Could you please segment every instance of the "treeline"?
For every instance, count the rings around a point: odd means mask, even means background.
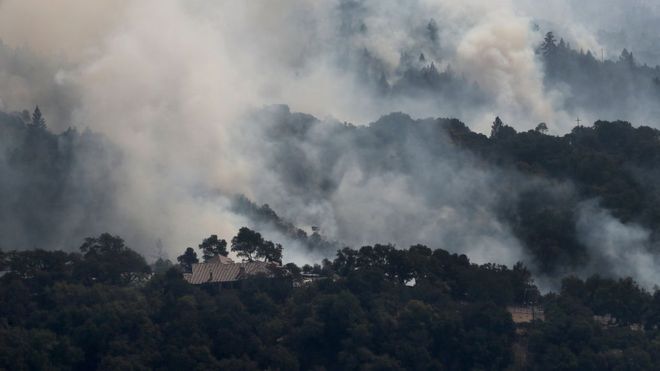
[[[654,119],[660,111],[660,66],[650,66],[637,59],[633,51],[623,50],[612,58],[602,50],[592,50],[576,49],[567,41],[551,32],[547,32],[535,51],[543,68],[544,89],[556,99],[560,99],[557,109],[577,115],[597,114],[602,118],[625,118],[645,121]],[[472,76],[455,72],[448,63],[448,59],[431,31],[416,35],[414,47],[401,50],[398,64],[393,70],[386,68],[387,64],[368,50],[356,51],[353,57],[357,77],[375,92],[380,94],[381,99],[391,98],[394,103],[403,98],[432,102],[459,115],[469,114],[469,110],[493,107],[496,103],[492,95],[483,90]],[[432,22],[427,25],[427,30],[434,27]]]
[[[415,192],[425,197],[425,208],[442,208],[447,202],[438,191],[447,181],[441,173],[429,172],[437,164],[450,163],[450,168],[468,166],[484,173],[524,174],[524,180],[493,182],[490,190],[498,218],[511,229],[531,258],[528,264],[543,273],[552,274],[579,269],[594,260],[577,229],[580,207],[586,201],[595,200],[621,222],[639,224],[650,232],[650,245],[657,243],[660,230],[660,172],[656,164],[660,158],[660,133],[655,129],[619,121],[613,122],[599,121],[590,127],[578,126],[564,136],[546,135],[547,124],[540,124],[537,129],[521,133],[497,119],[490,136],[475,133],[458,120],[440,119],[415,120],[404,114],[391,114],[365,127],[320,122],[312,116],[292,113],[285,107],[276,107],[257,113],[254,122],[263,123],[263,134],[270,144],[262,157],[289,195],[303,206],[318,200],[330,200],[338,192],[347,160],[367,178],[393,174],[415,179]],[[1,249],[20,249],[42,247],[61,248],[107,225],[115,226],[116,188],[122,177],[116,170],[121,160],[121,154],[99,134],[70,130],[56,136],[47,130],[45,121],[36,111],[34,117],[26,112],[21,114],[0,114],[0,215]],[[325,238],[317,227],[310,234],[297,227],[267,205],[259,206],[244,197],[236,197],[232,210],[247,217],[255,229],[273,231],[322,255],[337,250],[342,243]],[[457,146],[471,152],[480,161],[474,162]],[[307,156],[308,143],[314,143],[315,156]],[[286,210],[288,215],[295,215],[295,210]]]
[[[496,218],[509,228],[522,245],[530,260],[526,262],[538,272],[552,276],[569,271],[576,271],[597,260],[600,247],[587,245],[577,226],[584,204],[595,203],[624,225],[638,225],[650,231],[649,246],[657,243],[660,230],[660,171],[657,164],[660,159],[660,131],[646,126],[636,127],[625,121],[598,121],[590,126],[578,126],[565,135],[549,135],[547,124],[541,122],[535,130],[519,132],[499,119],[495,120],[490,136],[474,132],[457,119],[430,119],[416,120],[405,114],[393,112],[366,126],[320,122],[312,116],[289,112],[288,107],[272,107],[257,114],[254,121],[263,124],[272,150],[266,157],[268,165],[289,193],[302,203],[314,204],[317,200],[330,200],[339,192],[347,161],[366,179],[388,176],[404,177],[411,180],[415,194],[423,198],[423,207],[436,210],[448,205],[458,207],[493,207]],[[452,200],[444,199],[442,192],[451,178],[466,168],[489,177],[486,185],[469,206],[451,204]],[[281,227],[272,229],[293,231],[295,227],[273,216],[286,206],[274,204],[273,209],[243,201],[242,214],[258,220],[270,220]],[[309,143],[314,143],[314,156],[308,156]],[[485,206],[479,202],[492,202]]]
[[[549,272],[561,267],[578,266],[588,261],[588,251],[579,237],[576,225],[580,203],[592,199],[598,200],[599,204],[624,223],[636,223],[649,229],[651,244],[658,241],[660,230],[660,196],[658,160],[660,156],[660,131],[649,127],[633,127],[630,123],[621,121],[612,122],[600,121],[589,127],[577,126],[568,134],[561,136],[546,135],[543,123],[535,130],[520,133],[497,118],[493,125],[490,137],[472,132],[460,122],[452,122],[447,128],[454,142],[476,154],[489,164],[513,168],[526,174],[559,182],[569,182],[572,187],[570,192],[545,187],[529,189],[522,192],[513,204],[503,209],[502,215],[509,220],[516,234],[526,245],[540,267]]]
[[[571,112],[598,112],[601,117],[621,115],[623,112],[627,116],[642,114],[642,119],[653,119],[660,110],[658,102],[660,95],[660,66],[650,67],[636,59],[633,52],[623,49],[617,59],[605,59],[601,50],[594,51],[573,49],[570,44],[562,39],[558,40],[552,32],[548,32],[537,52],[544,63],[545,71],[544,77],[546,88],[557,89],[567,95],[564,101],[564,109]]]
[[[77,241],[104,225],[111,224],[115,201],[115,190],[121,178],[114,172],[121,159],[119,152],[105,137],[87,130],[81,132],[72,128],[60,134],[54,134],[48,130],[46,119],[37,106],[33,113],[25,111],[11,114],[0,112],[0,233],[3,237],[0,248],[30,248],[63,246],[73,241]]]
[[[493,98],[468,76],[456,72],[447,64],[448,58],[440,42],[438,32],[438,24],[432,19],[423,27],[419,27],[422,31],[413,35],[413,44],[399,50],[399,61],[393,69],[390,61],[386,61],[365,47],[360,49],[350,51],[347,56],[348,63],[352,68],[352,72],[358,81],[371,89],[379,99],[384,100],[390,99],[392,103],[407,99],[413,99],[435,103],[440,106],[456,109],[460,108],[467,110],[493,103]],[[352,13],[349,17],[356,16]]]
[[[246,216],[259,230],[267,229],[273,230],[289,239],[298,243],[302,246],[311,251],[336,251],[340,246],[339,242],[329,240],[321,234],[318,227],[312,227],[312,233],[310,234],[281,217],[267,204],[259,206],[243,195],[233,197],[232,210],[238,214]]]
[[[540,296],[528,272],[520,263],[512,268],[492,264],[474,265],[467,257],[418,245],[402,250],[386,245],[365,246],[357,250],[342,248],[334,259],[315,266],[298,267],[287,263],[277,278],[253,277],[237,290],[219,290],[212,286],[195,286],[183,281],[181,265],[170,265],[154,274],[141,256],[128,248],[119,237],[106,234],[85,240],[77,253],[37,250],[0,253],[0,368],[15,370],[45,369],[102,370],[182,369],[269,370],[393,370],[416,369],[458,370],[483,369],[585,370],[652,369],[660,360],[658,321],[660,317],[660,293],[648,293],[630,280],[612,280],[593,277],[585,281],[575,278],[566,278],[559,293]],[[546,321],[515,327],[506,305],[545,305]],[[217,237],[203,240],[199,250],[209,257],[226,254],[226,246]],[[318,274],[324,278],[295,289],[292,283],[302,271]],[[601,324],[594,315],[610,316],[612,324]],[[231,245],[241,246],[241,237]]]

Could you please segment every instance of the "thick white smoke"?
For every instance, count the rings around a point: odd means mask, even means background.
[[[273,174],[263,156],[269,144],[265,135],[244,122],[250,110],[274,103],[287,103],[293,110],[364,124],[392,111],[405,111],[416,117],[460,115],[472,128],[486,132],[496,114],[526,130],[543,121],[560,130],[572,125],[558,108],[559,93],[544,90],[542,68],[534,53],[540,40],[532,25],[535,17],[519,1],[453,0],[375,0],[353,1],[279,0],[245,1],[123,0],[75,1],[0,0],[0,39],[11,48],[31,50],[46,68],[37,67],[40,79],[31,78],[33,72],[0,67],[0,101],[8,111],[41,104],[56,131],[72,125],[101,132],[121,147],[126,157],[117,173],[120,218],[112,231],[145,249],[160,237],[172,255],[213,232],[229,239],[246,220],[230,212],[227,197],[242,192],[257,201],[291,207],[280,211],[298,223],[319,223],[333,237],[357,243],[422,241],[438,247],[461,246],[478,260],[512,263],[525,257],[509,229],[496,220],[490,191],[500,175],[463,165],[471,163],[460,153],[430,168],[444,178],[435,197],[443,207],[431,210],[415,188],[416,179],[392,175],[366,178],[347,159],[334,198],[317,202],[300,202]],[[420,99],[383,99],[361,81],[355,59],[366,51],[388,76],[396,75],[404,53],[423,54],[441,70],[448,68],[483,90],[492,103],[484,109]],[[431,40],[422,41],[431,21],[438,26]],[[314,156],[313,142],[305,153]],[[585,44],[597,44],[584,35]]]
[[[63,61],[49,78],[64,93],[73,90],[79,99],[71,105],[72,122],[54,123],[61,129],[71,124],[105,133],[129,155],[122,170],[121,209],[125,211],[126,224],[151,231],[178,248],[212,231],[229,234],[237,222],[196,194],[199,189],[252,194],[251,185],[259,182],[259,161],[234,155],[244,139],[240,119],[245,110],[265,104],[284,102],[301,111],[364,122],[388,111],[338,63],[351,51],[365,48],[386,63],[386,68],[395,69],[400,52],[415,42],[415,30],[422,29],[432,17],[441,25],[440,35],[449,51],[444,61],[485,86],[490,93],[498,95],[498,104],[513,108],[512,114],[537,118],[552,114],[545,99],[531,48],[534,40],[527,35],[526,20],[515,15],[509,3],[496,7],[487,2],[468,1],[459,5],[452,1],[402,3],[398,1],[332,2],[296,1],[220,2],[163,0],[153,1],[113,1],[85,2],[69,0],[45,3],[31,0],[5,0],[0,3],[0,37],[11,47],[23,47],[38,51],[46,60]],[[25,94],[20,102],[12,98],[15,86],[3,86],[2,100],[17,110],[19,102],[27,106],[44,96]],[[475,49],[486,48],[489,64],[479,64]],[[369,32],[353,35],[345,29],[363,25]],[[496,17],[508,27],[503,30],[493,24]],[[364,17],[349,18],[354,10]],[[518,39],[504,42],[511,35]],[[53,88],[53,100],[59,91]],[[441,116],[440,112],[423,112]]]

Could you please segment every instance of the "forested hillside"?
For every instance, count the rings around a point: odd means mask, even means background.
[[[609,122],[599,121],[590,127],[576,126],[570,133],[560,137],[546,135],[543,123],[534,131],[519,133],[497,119],[489,138],[471,132],[461,124],[451,129],[452,138],[458,143],[476,153],[487,163],[513,167],[526,174],[561,181],[567,181],[574,186],[574,192],[557,196],[553,190],[531,190],[522,193],[517,203],[503,214],[513,223],[517,235],[524,241],[544,267],[552,269],[552,264],[564,262],[570,264],[585,257],[586,250],[581,243],[574,223],[578,219],[579,203],[592,198],[624,223],[635,223],[645,226],[651,233],[649,243],[656,246],[660,223],[660,190],[657,184],[658,175],[657,161],[660,157],[660,131],[647,127],[634,128],[629,122]]]
[[[2,252],[0,263],[5,272],[0,281],[0,368],[11,370],[46,369],[103,370],[150,369],[296,370],[300,369],[351,370],[389,370],[422,369],[455,370],[478,369],[590,370],[619,369],[652,370],[660,359],[660,351],[657,346],[660,294],[647,292],[630,280],[566,278],[559,293],[539,296],[528,271],[520,263],[512,268],[492,264],[476,265],[468,257],[417,245],[403,250],[383,245],[340,250],[334,259],[301,268],[289,263],[278,271],[278,278],[257,277],[247,280],[239,290],[221,290],[211,285],[193,286],[182,279],[182,266],[168,268],[161,262],[153,266],[157,273],[149,275],[150,267],[118,237],[106,234],[85,240],[78,253],[48,251]],[[546,321],[515,325],[506,305],[544,305]],[[302,272],[319,274],[321,280],[296,288],[292,286]],[[614,324],[602,324],[595,315],[614,317]],[[198,252],[208,254],[203,241]]]
[[[364,179],[387,179],[386,189],[403,181],[414,200],[414,205],[394,203],[395,212],[360,201],[368,210],[364,215],[400,213],[416,223],[400,225],[385,218],[383,234],[368,237],[387,242],[400,242],[402,238],[433,227],[435,232],[423,242],[436,244],[453,251],[469,251],[470,237],[485,234],[491,236],[497,232],[474,221],[484,214],[509,228],[517,240],[521,242],[529,263],[537,273],[552,275],[579,271],[586,266],[597,267],[596,271],[628,266],[625,260],[612,260],[609,256],[626,247],[636,249],[652,258],[657,243],[660,212],[657,161],[660,156],[659,131],[648,127],[633,127],[630,123],[598,121],[591,126],[580,126],[561,136],[547,135],[547,125],[542,123],[534,130],[520,133],[497,118],[489,136],[473,132],[460,121],[453,119],[433,119],[415,120],[404,114],[391,114],[365,127],[323,122],[307,115],[290,113],[286,107],[276,107],[261,113],[265,118],[253,120],[264,126],[270,142],[267,166],[291,196],[283,201],[266,197],[270,209],[300,221],[305,209],[325,207],[326,201],[333,207],[346,208],[335,201],[344,191],[346,179],[356,172]],[[640,237],[635,241],[623,239],[608,246],[600,246],[592,235],[607,232],[606,223]],[[462,214],[450,235],[442,231],[451,220],[437,222],[419,215],[433,215],[446,206]],[[337,226],[339,236],[360,237],[365,223],[356,223],[354,219]],[[339,216],[335,215],[336,223],[343,223]],[[273,228],[261,223],[260,228]]]
[[[597,112],[600,118],[609,118],[634,117],[645,122],[654,120],[660,110],[660,66],[649,66],[636,58],[633,52],[623,49],[617,59],[611,60],[602,58],[602,50],[574,50],[569,43],[549,32],[537,52],[544,62],[545,72],[544,78],[546,89],[557,89],[565,94],[564,104],[565,109],[576,114],[593,113]]]
[[[101,135],[87,130],[81,132],[72,128],[59,134],[54,134],[48,130],[48,123],[37,107],[32,114],[26,111],[12,114],[0,112],[0,221],[1,249],[22,249],[35,248],[50,249],[65,248],[65,243],[83,238],[90,232],[94,233],[114,219],[115,190],[121,178],[116,170],[121,158],[120,152]]]
[[[259,206],[242,195],[234,199],[233,210],[256,226],[283,238],[285,257],[288,241],[333,258],[300,268],[286,259],[276,278],[252,278],[238,291],[194,286],[182,280],[182,273],[198,260],[195,249],[180,249],[179,266],[161,258],[151,266],[120,239],[107,234],[85,240],[77,253],[75,244],[45,242],[57,236],[57,215],[81,208],[92,216],[105,214],[79,197],[85,194],[100,202],[112,195],[113,167],[120,156],[102,136],[70,130],[60,135],[51,135],[37,109],[32,115],[3,114],[1,124],[4,171],[14,175],[1,181],[6,193],[3,220],[18,220],[31,226],[30,241],[2,247],[0,287],[0,366],[9,369],[264,369],[506,369],[512,367],[545,370],[651,369],[660,359],[657,345],[660,294],[640,288],[632,279],[622,277],[615,269],[585,280],[563,274],[596,264],[605,267],[616,262],[602,259],[611,251],[594,249],[582,235],[584,204],[598,203],[623,225],[634,224],[651,231],[643,247],[653,257],[658,233],[658,194],[655,162],[660,156],[659,131],[622,122],[597,122],[591,127],[577,127],[563,136],[547,135],[545,124],[521,134],[497,118],[489,136],[475,133],[458,120],[436,119],[414,120],[403,114],[391,114],[365,127],[320,121],[311,116],[292,113],[285,107],[274,107],[255,114],[271,120],[265,129],[273,142],[271,160],[283,182],[301,199],[331,198],[339,186],[332,176],[347,153],[363,174],[404,174],[418,178],[417,189],[433,202],[433,187],[449,180],[426,171],[451,156],[456,164],[497,173],[491,191],[496,194],[495,213],[513,232],[531,257],[527,262],[510,266],[472,263],[451,240],[403,248],[385,244],[341,249],[342,243],[322,235],[318,227],[308,234],[267,205]],[[547,320],[516,328],[506,306],[544,306]],[[213,236],[200,244],[199,256],[207,260],[215,254],[227,254],[225,241]],[[560,282],[552,293],[541,295],[534,284],[533,273]],[[304,146],[314,140],[321,166],[306,156]],[[321,276],[315,283],[294,288],[302,273]],[[77,177],[82,158],[84,164],[106,164],[100,168],[93,166]],[[79,227],[82,234],[89,222],[82,218]],[[70,193],[84,184],[85,193]],[[265,241],[263,245],[278,248],[280,244]],[[624,244],[620,248],[633,254],[635,250]],[[9,228],[8,236],[22,236]]]
[[[403,244],[421,242],[456,252],[470,252],[471,236],[491,233],[493,228],[475,224],[471,230],[472,220],[485,212],[501,226],[508,228],[527,256],[512,259],[525,261],[535,273],[551,277],[583,272],[584,267],[611,268],[614,263],[623,269],[629,262],[609,259],[609,248],[623,249],[633,242],[640,253],[655,257],[660,221],[660,212],[657,162],[660,157],[659,131],[648,127],[636,128],[626,122],[598,122],[588,127],[581,126],[562,136],[548,135],[543,123],[535,130],[519,133],[496,118],[490,136],[475,133],[458,120],[440,119],[415,120],[404,114],[391,114],[365,127],[332,122],[322,122],[309,115],[292,113],[285,107],[273,107],[256,113],[249,122],[260,127],[271,142],[264,153],[270,173],[264,193],[279,188],[286,190],[286,198],[259,197],[252,201],[243,196],[234,197],[232,211],[246,218],[252,227],[267,231],[282,243],[293,243],[321,256],[330,256],[342,245],[360,245],[364,240]],[[113,203],[121,178],[117,169],[122,154],[100,135],[85,131],[82,135],[73,129],[57,136],[19,115],[4,114],[0,127],[4,134],[0,146],[4,176],[0,182],[3,192],[0,218],[5,237],[1,244],[6,249],[52,248],[65,249],[86,234],[94,233],[118,217]],[[367,235],[362,223],[334,215],[335,231],[328,230],[329,220],[312,215],[306,220],[309,209],[346,207],[335,201],[346,191],[342,182],[357,170],[364,179],[388,179],[395,184],[403,178],[413,194],[420,199],[421,213],[432,215],[449,206],[465,216],[448,235],[442,223],[419,217],[418,224],[399,225],[389,216],[392,211],[365,203],[367,212],[383,213],[384,235]],[[614,247],[600,246],[591,239],[597,218],[604,218],[622,228],[637,228],[641,234],[637,240],[619,240]],[[437,232],[416,240],[418,231],[435,228]],[[150,245],[138,249],[153,256],[157,254]],[[635,275],[625,270],[613,270],[619,276]],[[414,217],[415,208],[398,212]],[[476,179],[476,185],[465,183],[465,178]],[[311,233],[300,226],[313,225]],[[461,191],[452,199],[445,195]]]
[[[613,371],[660,369],[660,68],[660,1],[656,0],[380,0],[200,1],[178,0],[0,0],[0,370],[462,370]]]

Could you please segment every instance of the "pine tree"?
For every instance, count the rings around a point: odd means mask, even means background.
[[[495,120],[492,125],[491,129],[490,138],[496,138],[499,133],[503,127],[504,125],[499,116],[495,118]]]
[[[490,138],[495,140],[506,139],[512,137],[516,135],[516,131],[511,126],[505,125],[499,117],[497,117],[493,123],[491,130]]]
[[[628,50],[627,49],[623,49],[619,59],[621,63],[623,63],[628,66],[631,67],[635,67],[635,62],[634,57],[632,52],[628,52]]]
[[[545,37],[541,49],[543,51],[543,55],[547,57],[553,55],[557,48],[556,40],[553,32],[548,32]]]
[[[28,125],[29,127],[42,130],[46,129],[46,122],[38,106],[37,105],[32,115],[32,119],[30,123]]]

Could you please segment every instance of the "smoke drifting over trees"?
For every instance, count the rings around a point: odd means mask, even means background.
[[[648,65],[660,62],[646,46],[652,41],[632,27],[614,41],[608,35],[622,32],[623,19],[632,15],[643,25],[658,17],[660,11],[650,3],[628,4],[624,15],[612,0],[609,13],[593,18],[595,6],[603,1],[557,1],[543,13],[530,1],[411,1],[379,0],[214,2],[165,0],[80,3],[72,0],[44,4],[33,0],[3,0],[0,7],[0,107],[5,113],[0,118],[1,226],[7,248],[58,247],[108,229],[150,257],[159,238],[171,256],[212,232],[226,239],[241,225],[257,226],[266,238],[294,248],[285,251],[285,259],[307,262],[334,254],[338,246],[389,243],[405,247],[418,242],[469,255],[477,262],[526,263],[541,278],[572,272],[591,274],[620,261],[613,274],[633,276],[649,287],[660,282],[647,262],[654,262],[657,242],[657,147],[648,138],[656,138],[660,105],[660,69]],[[28,127],[23,110],[39,104],[48,129]],[[496,116],[503,118],[491,137],[486,137]],[[625,53],[612,51],[623,41],[630,43]],[[543,38],[552,30],[557,38],[550,46]],[[578,116],[588,127],[573,128]],[[622,246],[634,247],[623,260]],[[589,126],[600,119],[633,122],[602,122]]]

